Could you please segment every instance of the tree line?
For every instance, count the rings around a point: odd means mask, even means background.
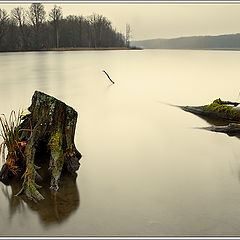
[[[87,17],[72,15],[70,15],[64,18],[62,8],[55,5],[47,15],[43,4],[39,3],[32,3],[28,9],[21,7],[16,7],[9,13],[4,9],[0,9],[0,51],[11,51],[34,50],[57,48],[88,47],[88,48],[111,47],[123,47],[128,45],[128,39],[121,33],[114,29],[110,21],[104,16],[97,14],[93,14]]]

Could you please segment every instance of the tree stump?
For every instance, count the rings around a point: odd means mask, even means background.
[[[30,112],[20,125],[21,136],[20,137],[21,141],[26,142],[26,145],[23,150],[24,156],[19,163],[20,167],[24,168],[23,181],[22,188],[19,194],[26,194],[27,197],[34,200],[42,200],[43,198],[39,191],[40,186],[35,182],[42,177],[37,173],[38,167],[35,161],[37,153],[47,153],[49,157],[48,159],[49,163],[48,164],[51,178],[50,183],[50,188],[56,191],[60,188],[58,185],[62,171],[64,170],[69,173],[76,175],[76,171],[78,170],[80,165],[79,161],[81,157],[80,153],[76,148],[74,142],[74,138],[77,119],[78,114],[74,109],[57,99],[44,93],[37,91],[36,90],[32,98],[32,104],[28,109]],[[3,181],[7,171],[9,172],[6,166],[4,165],[0,173],[1,179]]]

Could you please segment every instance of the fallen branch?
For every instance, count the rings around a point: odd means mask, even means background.
[[[103,70],[103,71],[111,82],[114,84],[114,82],[110,77],[107,72]]]

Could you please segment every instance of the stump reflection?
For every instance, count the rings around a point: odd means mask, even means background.
[[[10,194],[7,187],[2,188],[3,194],[8,198],[9,202],[9,207],[10,215],[14,215],[15,211],[24,211],[27,206],[32,210],[37,212],[41,221],[43,225],[47,225],[51,224],[60,223],[66,220],[73,213],[77,210],[80,204],[80,198],[78,190],[76,183],[76,177],[71,176],[67,175],[62,175],[60,183],[60,188],[57,192],[49,188],[49,182],[45,181],[40,183],[42,187],[40,191],[46,200],[36,203],[30,200],[25,196],[15,196],[22,187],[21,183],[17,179],[13,179],[9,184],[11,188],[11,192]]]

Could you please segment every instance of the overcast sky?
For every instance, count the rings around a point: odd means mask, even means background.
[[[79,15],[88,16],[94,13],[101,14],[108,18],[116,29],[124,34],[126,22],[130,24],[132,31],[132,40],[138,40],[158,38],[170,38],[182,36],[201,35],[216,35],[232,33],[240,33],[240,3],[232,4],[173,4],[175,3],[165,4],[160,3],[156,4],[116,4],[118,3],[110,4],[103,3],[99,4],[82,4],[78,3],[74,4],[56,4],[61,7],[65,16],[72,14]],[[0,8],[5,8],[9,13],[12,8],[22,5],[21,6],[29,7],[29,4],[18,4],[0,4]],[[54,5],[52,4],[44,4],[47,14]]]

